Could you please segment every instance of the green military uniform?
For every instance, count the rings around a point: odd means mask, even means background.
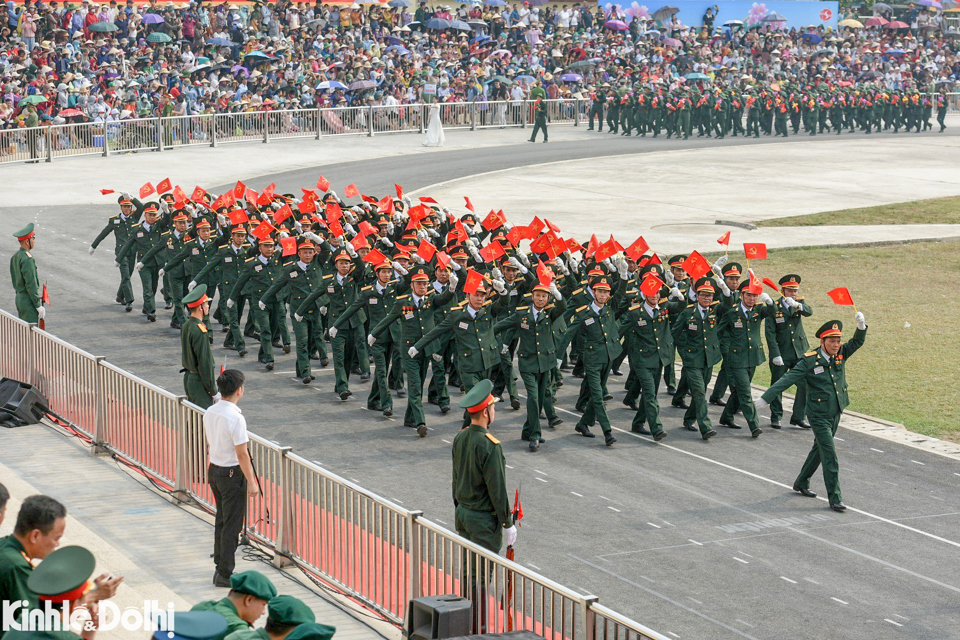
[[[496,301],[493,310],[494,316],[498,319],[506,317],[514,313],[519,304],[530,292],[537,279],[534,272],[521,265],[521,270],[512,281],[508,281],[504,278],[504,291]],[[516,340],[508,341],[500,339],[500,343],[508,347],[500,351],[500,366],[493,379],[494,383],[494,395],[501,397],[504,390],[508,392],[513,409],[519,409],[520,404],[517,395],[517,387],[513,372],[513,360],[517,345]],[[504,257],[503,264],[504,268],[510,267],[508,258]]]
[[[566,307],[563,299],[546,305],[542,310],[537,310],[533,304],[518,306],[513,314],[497,323],[494,330],[502,334],[502,341],[507,345],[516,334],[519,340],[517,352],[519,372],[526,391],[526,418],[522,430],[521,439],[530,442],[530,450],[537,451],[541,438],[540,415],[542,408],[552,428],[562,422],[556,414],[550,389],[551,372],[557,368],[558,355],[554,335],[553,323],[562,319]]]
[[[209,278],[217,280],[219,288],[222,322],[227,328],[227,335],[222,346],[228,348],[233,347],[243,355],[246,355],[245,342],[239,327],[239,323],[247,297],[241,296],[234,307],[228,308],[225,303],[238,279],[242,268],[249,255],[251,245],[245,241],[238,245],[231,241],[226,245],[219,248],[216,253],[207,263],[195,277],[198,282],[205,281]],[[238,227],[239,231],[246,235],[246,229]]]
[[[10,259],[10,270],[18,316],[23,320],[30,323],[37,323],[40,319],[38,310],[42,304],[40,287],[36,265],[31,252],[21,247]],[[30,224],[13,235],[18,238],[26,238],[32,236],[34,232],[34,224]]]
[[[275,587],[266,576],[256,571],[248,571],[234,574],[230,579],[231,590],[244,595],[249,595],[268,602],[278,595]],[[227,623],[227,630],[221,635],[214,637],[213,640],[223,640],[226,636],[238,631],[244,631],[252,629],[252,624],[240,618],[236,607],[228,596],[218,601],[203,601],[194,606],[190,611],[209,611],[217,613],[223,616]]]
[[[168,230],[164,230],[162,222],[158,220],[152,225],[144,221],[132,225],[129,238],[116,256],[116,262],[122,265],[125,257],[132,254],[136,257],[137,264],[141,265],[139,271],[142,288],[143,302],[142,312],[147,315],[150,321],[155,321],[156,307],[155,299],[159,278],[158,272],[162,261],[157,257],[157,253],[165,246],[167,237],[172,233]],[[149,203],[144,206],[144,212],[157,212],[157,204]]]
[[[184,375],[184,388],[189,400],[204,410],[213,404],[213,396],[217,394],[215,366],[213,355],[209,340],[209,329],[203,321],[188,314],[181,328],[182,371]],[[206,301],[207,285],[199,285],[183,299],[184,306],[195,306]]]
[[[181,261],[173,265],[168,269],[163,267],[167,262],[182,253],[187,244],[192,239],[188,232],[181,233],[174,227],[173,229],[163,234],[163,243],[157,246],[149,253],[148,257],[157,256],[159,264],[158,275],[164,278],[164,285],[173,308],[171,320],[171,326],[182,325],[185,316],[182,307],[182,301],[188,280],[185,274],[185,267]],[[181,212],[173,220],[188,220],[186,214]]]
[[[499,441],[483,426],[472,424],[456,434],[452,448],[453,470],[452,490],[455,509],[455,527],[458,534],[470,541],[496,553],[501,550],[503,529],[513,526],[513,522],[506,487],[506,472],[504,455]],[[487,407],[487,403],[495,401],[491,394],[493,386],[489,380],[481,380],[460,400],[460,406],[466,410]]]
[[[28,587],[28,580],[34,568],[21,543],[13,534],[0,538],[0,602],[27,601],[27,606],[20,611],[39,608],[39,601],[36,594]],[[6,637],[8,635],[0,632],[0,636]]]
[[[170,640],[172,630],[174,638],[186,640],[211,640],[218,637],[222,637],[227,630],[227,623],[223,616],[211,611],[182,611],[174,612],[169,616],[159,616],[154,621],[158,628],[152,636],[152,640]]]
[[[533,132],[529,140],[531,142],[536,142],[536,139],[538,132],[543,131],[543,141],[548,143],[547,118],[547,104],[543,99],[538,99],[535,105],[535,115]],[[532,95],[530,99],[534,99]]]
[[[251,301],[259,301],[265,293],[282,274],[283,270],[279,254],[275,253],[269,258],[260,253],[246,259],[241,269],[240,275],[230,294],[229,308],[237,308],[241,295],[247,295]],[[279,334],[279,326],[281,318],[279,302],[275,301],[261,310],[257,304],[251,304],[250,312],[254,317],[260,332],[260,347],[257,360],[267,365],[267,369],[272,370],[274,363],[273,342],[275,333]],[[275,244],[271,238],[260,241],[260,246]]]
[[[205,241],[201,240],[198,235],[184,241],[182,247],[173,255],[168,255],[167,261],[163,267],[163,271],[171,273],[171,278],[176,280],[174,298],[175,304],[177,296],[183,299],[185,283],[194,282],[198,284],[206,284],[210,299],[216,293],[216,283],[213,272],[208,272],[200,276],[206,266],[217,254],[219,247],[211,237]],[[177,314],[175,313],[172,325],[177,324]],[[205,220],[198,224],[210,225]],[[205,317],[205,321],[209,326],[209,317]]]
[[[280,628],[294,627],[317,622],[315,615],[306,604],[294,597],[285,595],[277,595],[268,602],[268,624],[273,624]],[[270,640],[270,636],[265,629],[246,629],[233,632],[226,636],[226,640]]]
[[[784,374],[795,366],[810,347],[802,323],[802,318],[811,316],[813,312],[809,304],[798,296],[795,303],[785,304],[789,298],[782,297],[775,306],[775,315],[766,319],[765,331],[770,357],[771,384],[775,384]],[[807,428],[805,420],[806,390],[805,382],[801,380],[797,385],[797,390],[790,422],[795,425]],[[770,404],[771,421],[778,423],[784,414],[779,394]],[[790,274],[780,279],[780,287],[794,287],[799,286],[801,279],[798,275]],[[779,366],[772,361],[779,357],[784,363]]]
[[[684,427],[692,430],[695,419],[704,440],[716,435],[708,415],[706,399],[706,386],[711,379],[713,367],[721,361],[720,341],[717,330],[718,320],[715,303],[705,310],[696,301],[680,313],[671,330],[677,350],[680,354],[682,365],[682,376],[686,379],[691,395],[691,402],[683,417]],[[715,289],[709,278],[700,278],[694,286],[695,291]]]
[[[115,247],[115,257],[118,255],[123,245],[129,238],[133,225],[142,217],[143,204],[135,198],[128,201],[121,198],[121,204],[128,204],[134,208],[128,217],[121,212],[110,217],[104,227],[91,244],[91,253],[110,235],[114,235]],[[135,259],[133,255],[128,255],[124,261],[120,263],[121,280],[117,292],[116,299],[118,303],[130,306],[134,299],[134,295],[131,280]]]
[[[794,485],[795,490],[808,489],[810,479],[821,463],[830,505],[842,505],[842,498],[839,482],[839,467],[834,442],[834,437],[843,411],[849,404],[848,389],[845,374],[845,365],[850,356],[862,346],[865,340],[866,331],[865,324],[863,329],[858,328],[850,341],[842,345],[837,355],[831,358],[820,348],[806,352],[800,362],[762,395],[762,401],[769,403],[786,389],[802,380],[806,380],[807,390],[806,410],[814,433],[815,442]],[[843,324],[839,321],[829,321],[818,330],[817,337],[822,339],[834,335],[840,335]]]

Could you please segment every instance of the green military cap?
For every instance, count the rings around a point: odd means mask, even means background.
[[[277,590],[270,580],[260,572],[250,570],[232,575],[230,580],[231,584],[231,589],[239,593],[250,595],[262,600],[269,601],[277,596]]]
[[[672,267],[681,267],[683,262],[687,259],[687,255],[680,254],[672,257],[668,259],[668,265]]]
[[[787,287],[792,288],[798,288],[801,282],[801,277],[796,274],[787,274],[779,279],[778,283],[782,288]]]
[[[838,320],[832,320],[823,324],[816,332],[816,338],[821,339],[842,335],[842,322]]]
[[[14,237],[21,241],[26,240],[34,234],[35,227],[35,223],[31,223],[26,226],[13,234]]]
[[[700,277],[696,282],[694,286],[695,292],[699,294],[702,291],[707,292],[714,293],[716,289],[714,282],[712,278],[706,277]]]
[[[228,624],[226,620],[221,614],[211,611],[183,611],[172,613],[168,620],[162,615],[158,615],[155,622],[159,628],[153,635],[153,640],[209,640],[222,636],[228,629]]]
[[[285,640],[331,640],[336,632],[336,628],[332,626],[316,623],[305,623],[298,626],[286,636]]]
[[[61,603],[80,599],[90,588],[89,578],[93,573],[96,563],[94,555],[84,547],[76,546],[67,546],[59,549],[50,554],[31,572],[27,582],[28,589],[38,595],[40,600]]]
[[[316,620],[314,612],[304,603],[300,600],[294,597],[286,595],[278,595],[270,600],[268,604],[268,617],[275,622],[284,625],[298,625],[310,623],[314,623]]]
[[[194,307],[198,306],[207,300],[206,291],[207,293],[207,284],[199,284],[182,299],[183,304],[189,307]]]
[[[466,409],[469,413],[477,413],[496,401],[492,394],[493,384],[489,379],[484,379],[475,384],[462,398],[459,403],[460,408]]]
[[[722,275],[725,277],[739,277],[742,273],[742,267],[739,263],[733,262],[731,263],[727,263],[722,269]]]

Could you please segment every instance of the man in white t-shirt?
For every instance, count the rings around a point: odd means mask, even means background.
[[[259,484],[254,471],[247,444],[249,440],[246,423],[238,404],[244,393],[244,374],[238,370],[229,369],[224,371],[217,379],[220,400],[207,409],[202,420],[209,458],[208,480],[212,490],[216,507],[214,557],[216,568],[213,580],[214,586],[231,587],[230,579],[235,566],[235,555],[243,525],[248,497],[259,495]]]

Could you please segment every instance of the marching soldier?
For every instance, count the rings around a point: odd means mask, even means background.
[[[188,315],[181,328],[182,370],[184,374],[184,389],[189,400],[204,410],[212,405],[220,397],[217,391],[215,365],[209,339],[209,329],[205,321],[209,314],[209,299],[206,295],[207,288],[206,284],[200,284],[183,298],[183,304],[188,310]]]
[[[30,323],[36,323],[45,318],[45,311],[41,296],[41,291],[36,264],[31,252],[35,245],[35,226],[32,222],[12,235],[19,241],[20,249],[10,257],[10,269],[15,297],[16,308],[20,319]]]
[[[185,212],[181,210],[172,215],[173,230],[165,239],[165,244],[154,248],[154,254],[165,251],[161,260],[158,272],[159,277],[165,278],[165,287],[173,305],[173,312],[170,327],[179,328],[184,320],[184,314],[181,307],[183,295],[188,282],[182,260],[175,263],[168,269],[164,268],[164,264],[181,254],[191,239],[188,233],[189,217]]]
[[[765,332],[771,358],[770,362],[771,384],[775,384],[783,375],[797,364],[809,347],[801,319],[812,315],[812,308],[798,295],[801,276],[794,274],[787,274],[778,281],[783,295],[775,306],[775,315],[766,319]],[[805,382],[801,380],[798,384],[790,424],[805,428],[811,428],[805,420],[806,390]],[[770,403],[771,415],[771,426],[779,429],[783,411],[780,394]]]
[[[123,245],[129,238],[133,224],[139,221],[143,211],[143,204],[138,200],[133,198],[127,193],[123,193],[119,199],[120,213],[109,218],[107,224],[94,240],[89,249],[89,254],[93,255],[98,246],[108,235],[113,234],[115,243],[115,256],[119,253]],[[131,312],[134,298],[131,280],[135,259],[134,255],[128,255],[121,264],[121,281],[117,291],[116,302],[125,305],[125,312]]]
[[[251,246],[247,239],[247,230],[241,223],[232,228],[230,243],[219,248],[215,254],[188,285],[189,291],[193,289],[199,281],[205,281],[212,277],[212,273],[219,273],[219,284],[220,302],[223,307],[223,322],[227,335],[223,343],[224,348],[235,348],[241,357],[246,356],[245,341],[239,327],[246,296],[241,296],[235,308],[226,308],[226,301],[229,297],[233,287],[238,279],[243,265],[249,255]]]
[[[258,255],[247,258],[244,263],[240,275],[229,296],[226,308],[231,309],[237,306],[241,295],[248,295],[251,301],[261,299],[263,295],[281,275],[282,267],[275,253],[275,242],[270,236],[258,241]],[[260,332],[260,348],[258,354],[258,361],[266,365],[266,370],[270,371],[274,369],[273,337],[275,332],[279,332],[280,311],[278,302],[273,302],[264,309],[260,309],[258,305],[251,304],[250,313],[254,314],[255,320]]]
[[[723,265],[721,273],[723,279],[716,281],[721,291],[722,296],[719,301],[718,315],[722,315],[726,309],[735,307],[740,301],[739,287],[741,272],[741,265],[735,262]],[[709,403],[718,406],[725,406],[726,402],[723,398],[728,387],[726,361],[721,363],[719,374],[714,382],[714,387],[709,399]],[[721,335],[721,354],[725,353],[725,342]]]
[[[819,466],[823,464],[823,474],[831,509],[840,512],[845,511],[839,484],[839,467],[834,442],[834,438],[843,411],[849,404],[845,371],[846,360],[864,344],[867,327],[864,316],[860,311],[855,314],[857,329],[852,339],[848,343],[842,344],[842,322],[838,320],[827,321],[816,333],[821,347],[805,353],[801,361],[767,390],[758,401],[758,408],[764,408],[786,389],[804,379],[807,385],[807,409],[815,439],[814,444],[792,488],[805,497],[816,497],[816,493],[809,489],[809,481]]]
[[[176,287],[183,287],[189,290],[192,283],[202,283],[207,285],[207,290],[212,295],[216,289],[216,284],[211,273],[200,280],[199,275],[207,264],[217,254],[218,246],[210,239],[211,233],[211,223],[205,219],[200,219],[196,224],[194,230],[195,236],[185,241],[179,252],[172,256],[168,256],[168,260],[160,271],[172,273],[182,265],[182,276],[178,276],[174,289],[182,296],[182,290]],[[181,328],[177,321],[171,321],[171,328]],[[209,316],[203,320],[209,326]]]
[[[682,374],[687,380],[691,396],[691,402],[683,417],[683,426],[689,430],[695,430],[694,421],[698,424],[702,438],[706,440],[716,435],[708,415],[706,399],[706,386],[711,379],[713,367],[721,360],[720,344],[717,329],[718,319],[713,299],[715,290],[713,281],[707,277],[702,277],[695,282],[696,301],[681,312],[672,328],[672,333],[677,350],[680,354],[683,365]]]
[[[134,255],[136,259],[134,269],[140,276],[144,301],[142,311],[150,322],[156,322],[156,292],[160,277],[159,273],[160,261],[155,255],[165,246],[167,236],[172,232],[161,227],[165,226],[160,221],[159,205],[151,202],[143,206],[143,221],[132,226],[130,236],[115,258],[115,266],[120,267],[127,255]]]
[[[539,131],[543,131],[543,142],[548,143],[547,118],[547,103],[541,99],[537,99],[534,107],[535,113],[535,125],[529,142],[536,142],[536,138]]]

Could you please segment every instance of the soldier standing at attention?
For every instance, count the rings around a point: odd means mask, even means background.
[[[210,407],[220,396],[217,392],[215,366],[209,339],[209,329],[203,319],[208,316],[210,303],[206,295],[207,287],[204,283],[194,288],[182,301],[188,311],[188,315],[181,328],[182,363],[184,376],[184,388],[189,400],[203,409]]]
[[[23,320],[30,323],[37,323],[45,317],[45,310],[42,304],[40,287],[36,265],[31,252],[35,245],[35,225],[31,223],[14,234],[20,245],[20,249],[10,258],[10,271],[14,290],[16,295],[15,300],[18,316]]]
[[[124,243],[129,239],[133,224],[139,221],[143,210],[143,205],[139,200],[132,198],[128,193],[124,192],[119,199],[120,213],[110,217],[107,224],[92,243],[88,251],[92,256],[100,243],[110,234],[114,234],[115,248],[115,256],[119,253]],[[131,281],[131,277],[136,260],[133,255],[128,255],[120,265],[121,279],[116,298],[117,304],[124,304],[126,313],[131,311],[134,297]]]
[[[801,276],[794,274],[789,274],[782,277],[779,282],[783,296],[775,306],[775,315],[766,319],[765,331],[770,355],[771,384],[775,384],[783,375],[797,364],[809,347],[802,323],[802,316],[812,316],[812,308],[798,295]],[[805,420],[806,384],[801,380],[797,385],[797,391],[790,423],[803,428],[811,428]],[[783,411],[780,394],[771,403],[771,424],[775,429],[780,427]]]
[[[840,512],[845,511],[839,484],[839,467],[834,442],[834,438],[843,410],[849,405],[845,369],[846,360],[864,344],[867,327],[864,316],[860,311],[855,314],[857,329],[852,340],[842,345],[842,323],[837,320],[827,322],[815,334],[821,340],[819,349],[808,351],[799,363],[766,391],[757,402],[758,408],[766,408],[772,400],[792,385],[804,379],[807,385],[807,410],[815,438],[815,442],[792,488],[805,497],[816,497],[816,493],[808,489],[810,479],[822,462],[824,479],[831,509]]]

